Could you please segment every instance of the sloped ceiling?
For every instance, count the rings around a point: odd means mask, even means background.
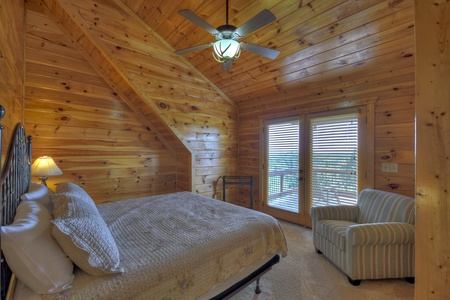
[[[181,189],[194,191],[210,195],[215,194],[213,184],[221,174],[237,174],[237,106],[222,91],[212,84],[183,58],[173,53],[173,49],[121,1],[100,1],[29,0],[26,7],[42,11],[56,23],[85,58],[134,111],[142,121],[156,130],[169,148],[174,150],[178,159],[177,186]]]
[[[259,0],[246,1],[230,0],[229,23],[238,27],[264,9],[268,9],[277,17],[276,21],[240,40],[280,50],[282,54],[272,60],[244,51],[229,71],[222,71],[221,65],[215,61],[209,49],[182,55],[174,55],[175,50],[215,41],[211,35],[179,14],[179,10],[190,9],[215,28],[226,23],[225,1],[201,0],[30,0],[26,2],[41,6],[65,29],[71,40],[131,107],[156,128],[182,158],[186,152],[192,153],[193,185],[196,191],[214,195],[213,186],[221,174],[238,174],[258,176],[260,143],[258,126],[262,116],[277,116],[286,112],[313,106],[319,107],[355,105],[380,100],[380,108],[386,103],[408,104],[408,124],[414,124],[409,118],[414,92],[414,0],[303,0]],[[381,110],[376,120],[379,125],[384,122]],[[395,148],[388,143],[380,152]]]
[[[241,40],[282,51],[274,61],[243,50],[240,58],[234,62],[231,71],[222,71],[220,64],[213,59],[211,48],[182,55],[194,68],[179,63],[175,70],[164,64],[152,67],[165,68],[170,72],[177,72],[181,78],[191,77],[192,85],[199,85],[198,79],[194,79],[193,73],[211,83],[204,86],[212,93],[201,95],[212,100],[219,98],[230,99],[242,108],[280,101],[289,101],[300,96],[309,96],[301,93],[306,88],[315,92],[323,92],[324,86],[331,85],[330,89],[344,81],[367,77],[367,70],[374,74],[374,60],[379,67],[393,59],[388,54],[395,52],[400,47],[404,47],[407,56],[413,30],[413,0],[370,0],[360,1],[338,0],[334,1],[320,0],[281,0],[245,1],[229,0],[229,23],[238,27],[263,10],[268,9],[277,17],[276,21],[246,36]],[[214,27],[226,24],[226,1],[210,0],[180,0],[168,1],[141,0],[81,1],[45,0],[50,8],[59,6],[81,19],[75,22],[85,25],[93,35],[110,45],[115,44],[115,49],[111,50],[110,58],[120,52],[121,57],[144,61],[149,47],[155,46],[144,29],[156,32],[166,49],[160,51],[159,59],[166,60],[168,52],[214,41],[214,37],[204,30],[183,17],[177,12],[188,8]],[[120,8],[111,9],[113,2]],[[177,61],[173,56],[169,55],[170,60]],[[350,81],[348,85],[359,83]],[[143,84],[138,82],[135,86]]]
[[[229,72],[222,72],[220,65],[212,57],[211,48],[183,55],[188,61],[242,108],[291,99],[298,96],[307,87],[316,84],[316,92],[323,91],[324,85],[337,83],[323,81],[332,77],[345,79],[346,76],[363,77],[364,72],[371,68],[374,59],[396,49],[387,45],[393,42],[398,45],[408,45],[412,34],[413,1],[388,1],[372,0],[358,1],[338,0],[334,1],[322,0],[304,0],[247,1],[229,0],[229,23],[238,27],[265,8],[270,10],[277,18],[275,22],[245,37],[241,40],[280,50],[281,54],[273,61],[269,59],[244,51]],[[226,12],[225,1],[191,1],[187,0],[167,1],[139,0],[122,0],[131,9],[175,49],[181,49],[214,41],[210,34],[178,14],[180,9],[190,9],[214,27],[225,24]],[[402,43],[401,39],[409,39]]]
[[[232,102],[216,87],[208,82],[198,71],[187,65],[185,61],[171,52],[170,47],[143,22],[120,2],[80,0],[76,1],[45,0],[35,2],[40,6],[59,23],[78,48],[95,67],[132,107],[158,126],[158,130],[164,132],[164,125],[168,126],[178,137],[185,147],[192,150],[188,143],[184,142],[184,132],[180,132],[180,127],[173,124],[178,122],[174,115],[177,111],[185,109],[184,104],[168,103],[163,100],[171,101],[176,97],[182,98],[189,97],[191,102],[190,108],[199,115],[202,115],[201,109],[197,107],[195,101],[214,103],[217,113],[227,115],[225,107],[229,107]],[[158,115],[164,119],[160,125]],[[151,107],[149,111],[146,106]]]

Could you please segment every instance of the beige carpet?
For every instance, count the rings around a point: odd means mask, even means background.
[[[247,287],[231,299],[236,300],[294,300],[298,299],[319,300],[325,299],[342,300],[362,299],[367,300],[379,300],[414,299],[414,286],[401,279],[389,280],[363,280],[360,286],[354,287],[347,281],[347,276],[322,255],[315,253],[312,242],[310,229],[290,223],[281,221],[288,243],[288,256],[284,258],[260,279],[261,294],[255,296],[254,292],[255,282]]]

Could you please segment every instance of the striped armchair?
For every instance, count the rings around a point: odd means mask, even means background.
[[[349,282],[354,285],[359,285],[362,279],[405,278],[409,283],[414,283],[415,229],[415,200],[409,197],[388,192],[370,189],[366,189],[361,192],[356,206],[329,206],[315,207],[311,209],[313,241],[317,253],[323,254],[345,273],[348,275]]]

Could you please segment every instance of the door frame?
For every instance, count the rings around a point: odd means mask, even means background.
[[[307,213],[305,210],[306,206],[305,195],[305,180],[298,180],[298,190],[299,194],[297,199],[298,203],[298,213],[288,211],[273,207],[267,205],[266,197],[268,188],[265,177],[268,176],[268,167],[267,155],[268,147],[267,135],[264,131],[267,125],[274,124],[297,119],[299,122],[299,150],[298,148],[299,158],[299,176],[303,177],[300,170],[303,170],[303,175],[305,172],[305,155],[300,152],[305,138],[302,133],[302,126],[304,126],[304,121],[305,117],[304,114],[299,114],[286,117],[272,118],[263,120],[261,128],[261,161],[260,176],[261,180],[260,184],[262,192],[261,210],[266,213],[275,217],[281,219],[302,225],[301,220],[305,221]]]
[[[261,211],[280,219],[288,221],[309,227],[312,225],[309,210],[311,206],[311,195],[306,183],[310,180],[307,176],[305,180],[301,181],[303,194],[303,202],[299,197],[299,213],[294,213],[266,206],[266,199],[267,189],[265,177],[267,174],[264,168],[267,164],[266,157],[267,146],[266,136],[264,132],[265,125],[269,122],[273,121],[280,122],[284,120],[299,118],[300,128],[304,128],[304,132],[300,131],[300,148],[308,142],[310,131],[310,127],[309,116],[317,116],[321,114],[328,115],[334,111],[344,115],[346,111],[358,111],[359,132],[358,135],[358,194],[365,188],[373,188],[375,179],[374,176],[374,156],[375,152],[374,147],[375,123],[375,102],[370,102],[357,105],[351,105],[345,108],[339,108],[339,107],[323,109],[312,109],[297,111],[288,115],[280,115],[260,118],[260,139],[261,143],[260,147],[261,151],[260,161],[261,163],[259,173],[261,192]],[[299,166],[303,166],[304,175],[308,176],[309,164],[310,146],[305,149],[303,156],[299,151]],[[300,190],[300,183],[299,181],[299,192]]]

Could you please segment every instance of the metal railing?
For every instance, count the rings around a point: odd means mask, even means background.
[[[292,212],[298,212],[298,193],[299,171],[296,169],[287,169],[283,170],[270,171],[268,175],[269,176],[268,185],[268,206]],[[312,206],[334,205],[353,205],[356,203],[357,195],[357,191],[348,190],[348,186],[344,184],[341,188],[337,187],[325,187],[312,192],[313,197],[312,202]],[[339,174],[349,174],[355,176],[357,175],[345,170],[333,170],[327,169],[328,173]]]
[[[268,198],[268,202],[269,206],[293,212],[298,212],[298,179],[299,181],[298,173],[299,173],[298,169],[288,169],[286,170],[282,170],[270,171],[268,175],[269,179],[268,189],[269,193]]]

